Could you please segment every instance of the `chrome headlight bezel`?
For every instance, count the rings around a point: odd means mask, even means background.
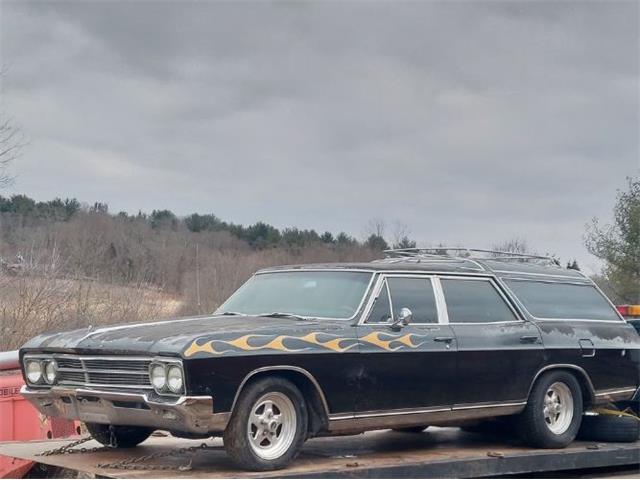
[[[45,382],[44,378],[43,359],[39,358],[24,358],[24,371],[25,379],[28,384],[35,385],[43,385]],[[38,377],[32,377],[31,375],[30,366],[37,366],[37,371]]]
[[[156,392],[160,393],[166,390],[167,382],[167,369],[165,364],[158,362],[152,362],[149,367],[149,377],[151,385]],[[162,382],[156,382],[156,378],[162,379]]]
[[[49,385],[53,385],[57,382],[58,376],[58,368],[56,360],[52,358],[50,359],[46,359],[41,362],[42,368],[42,376],[45,383]],[[52,378],[49,377],[51,367],[53,374]]]
[[[168,366],[166,376],[166,384],[168,388],[172,393],[176,394],[180,394],[183,392],[184,382],[184,376],[183,371],[181,366],[177,364],[173,364]],[[172,384],[172,374],[174,375],[173,379],[175,384]]]
[[[156,393],[162,395],[180,395],[184,394],[185,388],[184,372],[181,360],[176,360],[154,359],[149,366],[149,377],[150,383]],[[169,375],[170,371],[174,373],[179,371],[180,382],[178,386],[171,387],[169,380]],[[154,378],[158,378],[161,372],[162,376],[163,382],[154,383]]]

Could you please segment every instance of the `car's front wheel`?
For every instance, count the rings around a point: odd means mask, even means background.
[[[285,379],[277,377],[267,377],[252,383],[244,389],[239,398],[229,423],[224,433],[223,438],[226,451],[231,458],[240,468],[257,471],[272,470],[282,468],[295,458],[306,438],[308,418],[307,408],[303,396],[295,385]]]
[[[97,441],[103,445],[118,448],[131,448],[136,446],[144,441],[152,434],[154,430],[150,428],[131,426],[114,426],[102,424],[90,423],[86,423],[85,426],[90,435]]]
[[[570,444],[575,438],[579,430],[583,412],[583,403],[580,385],[576,379],[571,373],[564,371],[555,371],[545,374],[537,380],[531,392],[526,408],[518,419],[518,425],[521,437],[530,445],[540,448],[563,448]]]

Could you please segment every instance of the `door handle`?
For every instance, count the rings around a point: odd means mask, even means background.
[[[526,335],[521,337],[520,338],[520,343],[528,344],[531,343],[536,343],[539,341],[539,337],[536,335]]]
[[[435,337],[432,339],[436,342],[441,342],[450,343],[455,339],[452,337],[447,337],[441,336],[439,337]]]

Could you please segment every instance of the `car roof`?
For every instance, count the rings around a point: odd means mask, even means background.
[[[582,272],[553,265],[543,265],[527,262],[510,262],[498,260],[474,259],[435,259],[413,258],[390,258],[382,260],[377,260],[370,262],[322,263],[287,265],[262,269],[257,273],[273,272],[291,270],[355,270],[377,272],[402,272],[473,274],[495,275],[503,278],[542,279],[583,283],[590,283],[590,281]]]

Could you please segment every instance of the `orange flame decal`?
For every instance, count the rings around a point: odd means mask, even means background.
[[[184,352],[184,354],[187,358],[197,353],[202,352],[220,355],[230,350],[219,351],[215,350],[212,345],[214,341],[208,341],[201,345],[198,344],[196,339]]]
[[[361,338],[362,341],[379,347],[388,351],[396,351],[404,345],[412,348],[416,348],[423,344],[424,342],[415,345],[412,341],[412,337],[426,337],[410,333],[400,337],[382,332],[374,331]],[[384,340],[380,338],[380,335],[384,335],[390,337],[389,340]],[[394,347],[391,345],[396,342],[403,344]]]

